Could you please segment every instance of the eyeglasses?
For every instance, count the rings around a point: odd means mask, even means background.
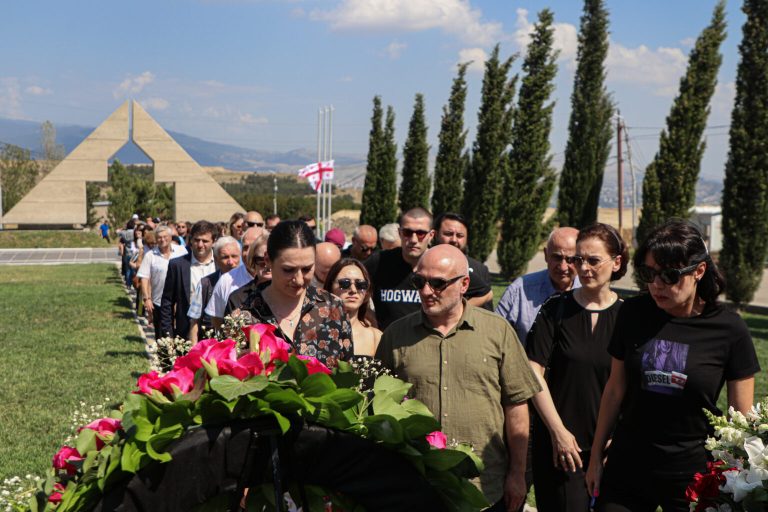
[[[584,257],[578,255],[574,256],[566,257],[565,259],[567,263],[579,267],[585,264],[590,268],[594,270],[602,266],[606,262],[615,260],[616,257],[612,257],[604,259],[594,256]]]
[[[636,268],[637,277],[643,282],[649,284],[655,281],[656,276],[659,276],[662,282],[668,285],[672,285],[677,284],[682,276],[691,273],[698,267],[698,263],[679,269],[675,268],[666,268],[659,270],[643,265]]]
[[[252,222],[246,221],[247,226],[250,227],[262,227],[264,226],[264,222]]]
[[[351,288],[353,283],[357,291],[361,292],[365,292],[369,287],[370,283],[366,280],[362,279],[355,279],[344,278],[336,280],[340,289],[345,291]]]
[[[414,273],[411,277],[411,284],[416,290],[421,290],[427,283],[434,292],[441,292],[454,283],[466,276],[462,275],[447,280],[442,278],[427,278],[421,275]]]
[[[422,241],[430,232],[429,230],[414,230],[407,228],[399,228],[399,232],[404,238],[409,239],[415,234],[418,240],[418,241]]]
[[[376,246],[367,246],[361,243],[357,242],[355,244],[359,249],[361,252],[365,252],[365,253],[369,252],[373,252],[376,248]]]
[[[262,267],[266,266],[265,265],[265,257],[263,256],[252,256],[251,260],[253,264]]]

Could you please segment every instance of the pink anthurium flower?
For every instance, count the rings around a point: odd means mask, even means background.
[[[48,498],[48,502],[55,505],[61,502],[65,490],[64,486],[60,483],[56,483],[53,488],[53,492],[51,494]]]
[[[104,441],[111,439],[114,435],[115,432],[121,428],[121,422],[119,419],[107,418],[102,418],[92,422],[85,426],[78,429],[78,432],[87,429],[95,431],[97,435],[96,440],[97,450],[100,450],[104,445]]]
[[[152,395],[154,389],[160,392],[164,395],[174,397],[188,392],[194,388],[194,371],[186,367],[181,367],[160,377],[156,371],[150,372],[139,377],[138,382],[139,392],[146,395]]]
[[[210,362],[215,359],[218,363],[225,360],[236,361],[236,341],[229,339],[220,342],[215,339],[207,339],[199,342],[185,355],[177,358],[174,364],[174,371],[184,367],[190,369],[193,373],[202,367],[201,359]]]
[[[70,461],[80,461],[84,459],[79,452],[75,448],[67,446],[62,446],[58,452],[53,456],[53,467],[58,470],[65,470],[68,475],[74,475],[78,469],[74,465],[70,464]]]
[[[427,442],[433,447],[440,449],[445,449],[447,445],[447,439],[444,433],[440,431],[434,431],[426,436]]]
[[[308,374],[311,375],[315,373],[321,372],[327,374],[332,374],[331,370],[322,363],[316,358],[311,356],[298,355],[297,357],[305,362],[307,366]]]

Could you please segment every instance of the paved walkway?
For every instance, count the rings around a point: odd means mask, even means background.
[[[119,263],[120,259],[115,246],[106,248],[73,248],[51,249],[0,249],[0,264],[11,265],[35,265],[40,264],[44,265],[61,264],[108,263]]]

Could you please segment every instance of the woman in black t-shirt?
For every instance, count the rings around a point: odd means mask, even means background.
[[[601,394],[609,375],[610,359],[607,349],[621,304],[617,294],[610,289],[610,283],[626,274],[628,255],[627,246],[613,227],[598,223],[581,230],[577,237],[576,254],[573,258],[581,284],[576,290],[552,297],[543,305],[527,338],[526,346],[531,366],[539,377],[543,390],[532,398],[538,413],[533,420],[533,480],[536,491],[537,508],[542,512],[587,511],[591,502],[586,489],[584,467],[589,463],[589,452],[596,424]]]
[[[685,492],[695,473],[705,470],[708,455],[703,445],[711,429],[703,410],[721,415],[716,403],[723,385],[727,383],[728,404],[741,412],[747,412],[753,403],[754,375],[760,368],[748,329],[740,317],[718,304],[717,297],[723,290],[723,279],[708,253],[699,231],[686,221],[670,221],[654,230],[635,253],[634,262],[637,276],[648,285],[648,293],[627,300],[621,310],[609,349],[612,358],[610,378],[603,393],[586,483],[592,495],[598,495],[597,511],[655,511],[658,505],[666,512],[689,510]],[[605,445],[613,430],[612,441],[603,473]]]

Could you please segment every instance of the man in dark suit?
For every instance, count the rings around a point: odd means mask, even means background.
[[[187,255],[174,259],[169,264],[160,307],[160,327],[162,336],[176,336],[187,338],[189,333],[189,322],[187,314],[192,296],[198,284],[204,276],[212,273],[216,270],[212,250],[213,244],[217,235],[217,228],[213,223],[206,221],[199,221],[193,225],[189,235],[189,251]]]

